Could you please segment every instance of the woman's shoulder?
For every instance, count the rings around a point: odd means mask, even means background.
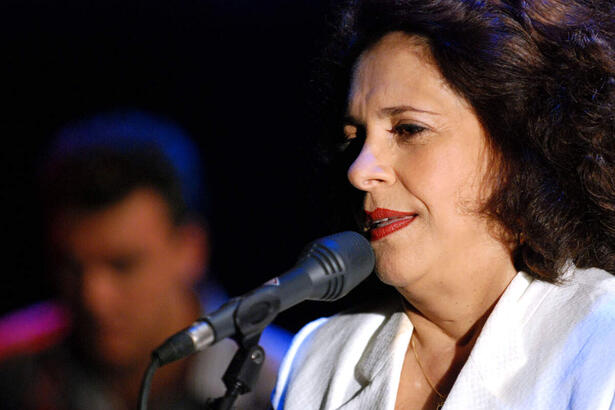
[[[502,356],[501,361],[509,366],[510,372],[500,372],[507,395],[519,401],[536,401],[522,408],[545,408],[544,400],[549,399],[548,408],[566,408],[573,399],[583,404],[574,408],[608,408],[595,404],[601,400],[612,400],[615,387],[615,357],[611,352],[615,339],[615,277],[606,271],[594,268],[584,269],[571,266],[558,285],[535,280],[515,300],[518,304],[512,305],[520,320],[500,323],[497,334],[491,334],[491,347],[505,350],[507,356]],[[541,395],[527,395],[527,380],[533,380],[534,391],[540,391]],[[484,361],[493,361],[492,355],[483,357]]]
[[[613,330],[615,338],[615,276],[604,270],[595,268],[579,268],[570,264],[561,277],[560,282],[554,284],[535,279],[526,274],[519,278],[527,280],[527,287],[520,287],[518,297],[514,298],[513,303],[520,316],[525,318],[526,326],[535,326],[539,328],[557,328],[559,333],[566,334],[580,323],[585,323],[589,321],[593,323],[602,322]]]
[[[574,368],[576,373],[586,371],[593,372],[597,368],[608,367],[611,371],[615,371],[615,356],[604,351],[605,346],[612,346],[615,342],[615,276],[603,270],[594,268],[583,269],[571,266],[563,277],[561,283],[555,284],[546,283],[536,280],[530,285],[519,300],[521,323],[519,330],[525,340],[525,345],[530,355],[545,357],[548,351],[554,362],[560,365],[567,363]],[[583,365],[578,365],[580,354],[584,355]]]
[[[555,285],[552,300],[553,307],[559,307],[563,313],[572,309],[577,313],[574,316],[580,319],[588,315],[614,321],[615,324],[615,275],[601,269],[595,268],[579,268],[571,266],[563,277],[561,284]]]
[[[611,296],[615,296],[615,275],[612,274],[602,269],[596,268],[573,268],[571,274],[570,280],[573,284],[577,284],[579,293],[584,294]]]

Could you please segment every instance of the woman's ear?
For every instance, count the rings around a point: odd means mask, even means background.
[[[196,222],[187,222],[177,228],[178,232],[179,250],[178,255],[181,265],[181,270],[185,283],[191,286],[203,279],[209,263],[209,236],[205,228],[200,224]]]

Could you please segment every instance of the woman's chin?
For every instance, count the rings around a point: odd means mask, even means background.
[[[381,269],[377,267],[376,268],[375,272],[378,277],[384,284],[389,285],[396,288],[404,288],[410,286],[417,280],[419,275],[418,272],[402,272],[398,270],[386,269]]]
[[[375,271],[380,280],[384,283],[398,288],[403,287],[410,286],[423,276],[426,259],[420,257],[414,252],[403,251],[399,249],[388,249],[388,252],[377,252],[380,250],[375,248],[376,258],[376,264]]]

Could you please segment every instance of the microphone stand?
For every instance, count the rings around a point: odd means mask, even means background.
[[[258,343],[263,329],[272,322],[279,312],[285,310],[306,299],[319,300],[336,300],[345,295],[371,272],[374,266],[375,258],[368,241],[359,234],[352,232],[343,232],[316,240],[309,245],[298,263],[293,269],[241,297],[231,299],[215,312],[196,321],[189,327],[173,335],[152,353],[152,360],[144,376],[139,397],[138,410],[146,410],[151,380],[156,369],[166,364],[180,359],[203,349],[217,341],[233,336],[240,347],[223,377],[227,390],[225,396],[208,403],[215,409],[230,409],[237,397],[253,389],[266,355]]]
[[[242,335],[234,338],[239,345],[239,349],[235,354],[222,379],[227,389],[225,395],[216,399],[209,399],[205,409],[210,410],[230,410],[238,396],[253,391],[261,369],[265,359],[265,353],[263,348],[258,344],[261,334],[261,333],[247,337]]]

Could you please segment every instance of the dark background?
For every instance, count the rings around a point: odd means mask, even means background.
[[[2,82],[6,85],[2,159],[4,217],[1,224],[5,240],[0,301],[0,314],[52,295],[46,276],[41,218],[37,197],[37,172],[50,139],[68,121],[123,106],[142,109],[167,118],[181,125],[197,142],[204,161],[211,206],[211,232],[213,240],[213,270],[232,296],[246,292],[291,267],[304,244],[344,226],[329,223],[336,204],[328,203],[330,185],[313,157],[314,135],[318,120],[311,116],[310,80],[315,60],[326,40],[325,17],[331,6],[327,0],[199,0],[173,1],[79,0],[53,1],[5,1],[0,9],[5,66],[9,69]],[[280,316],[278,323],[294,331],[308,320],[350,305],[353,299],[338,304],[306,303]],[[364,285],[353,300],[369,297],[371,285]]]

